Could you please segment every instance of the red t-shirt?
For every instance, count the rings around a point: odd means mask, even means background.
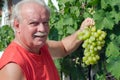
[[[21,68],[26,77],[26,80],[60,80],[59,77],[58,72],[50,55],[48,51],[48,49],[47,45],[45,45],[40,49],[41,53],[40,55],[29,52],[25,49],[20,46],[14,42],[12,42],[4,52],[0,60],[0,69],[1,69],[6,65],[11,62],[14,63],[18,64]]]

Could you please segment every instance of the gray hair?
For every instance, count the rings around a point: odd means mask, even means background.
[[[13,22],[15,19],[19,21],[22,17],[20,14],[21,10],[21,8],[24,4],[29,3],[34,3],[44,6],[48,11],[50,13],[49,7],[45,4],[44,0],[22,0],[20,1],[14,6],[13,7],[11,19],[11,25],[14,31],[13,25],[14,27]]]

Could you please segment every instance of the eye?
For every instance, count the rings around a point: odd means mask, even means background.
[[[30,22],[30,25],[35,26],[39,25],[39,22]]]
[[[43,25],[48,26],[49,24],[48,20],[47,22],[46,20],[44,23],[43,21]]]

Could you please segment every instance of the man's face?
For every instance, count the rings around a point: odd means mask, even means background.
[[[42,6],[41,6],[37,4],[31,4],[33,3],[29,4],[28,4],[22,7],[22,10],[20,14],[22,15],[22,18],[19,23],[19,27],[18,31],[19,29],[19,35],[18,33],[19,38],[23,44],[30,48],[38,48],[39,45],[39,48],[45,43],[49,32],[49,13],[47,9]]]

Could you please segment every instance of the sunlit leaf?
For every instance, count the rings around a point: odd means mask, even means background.
[[[109,72],[112,72],[110,73],[118,79],[120,78],[120,68],[119,70],[120,62],[120,56],[116,57],[116,58],[111,60],[108,64],[107,69]]]

